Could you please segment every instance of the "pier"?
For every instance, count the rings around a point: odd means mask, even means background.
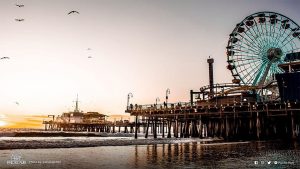
[[[216,84],[210,83],[210,85],[204,86],[197,91],[189,90],[190,102],[167,103],[170,92],[168,88],[166,92],[166,101],[162,104],[156,104],[137,105],[129,104],[133,93],[129,93],[127,99],[127,107],[125,112],[136,118],[132,123],[128,120],[113,121],[106,121],[106,115],[95,112],[90,112],[84,113],[79,111],[77,98],[75,110],[72,112],[64,113],[60,116],[48,115],[52,120],[42,122],[45,126],[45,130],[58,131],[97,132],[124,133],[134,133],[136,138],[142,133],[146,139],[150,137],[157,138],[186,138],[190,137],[207,138],[217,137],[227,140],[259,140],[283,138],[284,139],[299,139],[300,119],[300,102],[297,96],[293,98],[289,97],[286,93],[299,92],[299,84],[293,86],[283,86],[285,74],[280,74],[278,84],[273,81],[261,86],[242,85],[233,83]],[[277,86],[280,92],[280,96],[268,95],[266,91]],[[283,68],[297,70],[300,64],[291,63],[290,66],[286,64],[281,65]],[[213,70],[210,68],[210,78],[213,78]],[[299,77],[299,72],[294,72],[295,76]],[[210,57],[209,64],[213,64]],[[291,76],[290,72],[286,73]]]
[[[198,91],[189,90],[190,102],[167,103],[170,92],[168,88],[166,92],[166,101],[162,104],[145,104],[147,105],[130,104],[130,98],[134,96],[129,92],[127,99],[127,107],[125,112],[136,118],[133,123],[128,120],[112,121],[106,121],[106,115],[95,112],[90,112],[84,113],[79,111],[78,106],[78,98],[76,102],[76,109],[72,112],[64,113],[60,116],[49,115],[53,120],[42,122],[45,126],[45,130],[60,131],[70,131],[87,132],[134,133],[136,139],[142,132],[145,138],[151,137],[156,138],[186,138],[190,137],[207,138],[217,137],[227,140],[259,140],[283,138],[284,139],[299,139],[300,119],[300,102],[297,95],[294,97],[290,97],[285,93],[299,92],[299,88],[300,84],[295,85],[289,81],[299,77],[300,72],[292,72],[296,77],[283,80],[286,74],[292,76],[291,72],[276,75],[281,78],[275,83],[272,81],[260,86],[243,85],[234,83],[215,84],[211,83],[207,86],[201,87]],[[297,70],[300,64],[293,63],[280,65],[288,71],[289,69]],[[267,94],[267,90],[275,87],[279,88],[279,96]],[[210,68],[210,78],[213,78],[213,70]],[[209,64],[213,63],[210,58]]]
[[[168,95],[166,95],[166,100],[163,104],[141,105],[134,105],[130,104],[125,111],[136,118],[136,129],[140,127],[139,121],[144,122],[140,125],[145,128],[145,138],[147,138],[149,129],[153,132],[153,137],[157,138],[159,133],[163,137],[185,137],[197,137],[201,138],[214,137],[219,137],[228,140],[247,140],[284,139],[299,139],[300,117],[300,81],[299,83],[300,73],[299,68],[300,62],[292,62],[277,65],[286,72],[276,74],[276,79],[272,78],[268,82],[266,79],[267,73],[262,72],[262,78],[255,84],[240,84],[241,81],[234,76],[233,83],[213,84],[213,64],[214,60],[208,57],[209,71],[209,79],[210,85],[202,87],[197,91],[190,90],[190,102],[167,103]],[[287,58],[298,56],[300,53],[287,54]],[[232,71],[232,66],[227,68]]]
[[[45,127],[45,131],[64,131],[83,132],[107,132],[115,133],[119,132],[128,133],[133,133],[134,131],[135,124],[131,123],[127,120],[122,121],[124,120],[113,122],[110,121],[100,122],[89,123],[81,122],[74,123],[70,122],[59,122],[56,120],[48,120],[50,121],[44,120],[43,123]]]
[[[96,112],[88,112],[84,113],[84,112],[79,110],[79,107],[78,94],[75,103],[75,107],[74,111],[62,113],[62,114],[57,116],[53,115],[48,115],[49,118],[53,118],[50,120],[45,120],[44,119],[43,124],[45,128],[45,131],[63,131],[86,132],[110,132],[114,133],[116,132],[133,133],[133,132],[135,125],[134,123],[130,123],[129,120],[122,120],[112,122],[107,120],[107,115]]]
[[[201,138],[214,137],[221,137],[225,139],[266,139],[285,138],[288,136],[291,138],[299,137],[300,113],[300,102],[287,102],[283,103],[277,102],[238,102],[230,104],[219,104],[207,103],[203,105],[196,103],[180,103],[168,104],[167,106],[157,105],[154,107],[150,105],[144,105],[136,108],[125,110],[131,115],[136,117],[137,121],[141,121],[144,123],[137,123],[137,129],[141,127],[145,128],[145,138],[147,138],[150,129],[153,133],[153,137],[157,138],[159,133],[163,137],[171,138],[172,137],[197,137]]]

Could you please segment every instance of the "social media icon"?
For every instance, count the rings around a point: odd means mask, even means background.
[[[264,164],[264,161],[261,161],[261,164]]]
[[[278,162],[276,161],[274,161],[274,164],[278,164]]]
[[[269,161],[266,163],[271,164],[271,161]]]
[[[258,163],[258,161],[254,161],[254,164],[257,165]]]

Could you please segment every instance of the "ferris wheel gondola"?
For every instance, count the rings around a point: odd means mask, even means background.
[[[300,46],[300,29],[299,25],[289,18],[278,13],[272,12],[260,12],[247,16],[244,20],[237,24],[233,31],[230,34],[228,44],[226,48],[227,52],[227,59],[228,65],[227,67],[231,72],[234,78],[232,83],[240,83],[245,85],[260,86],[264,85],[268,79],[271,79],[274,74],[283,72],[277,65],[284,62],[285,55],[299,50]]]

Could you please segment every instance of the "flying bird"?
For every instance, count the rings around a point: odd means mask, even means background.
[[[87,48],[87,50],[91,50],[91,48]]]
[[[19,105],[19,102],[15,102],[16,105]]]
[[[24,7],[24,5],[22,4],[16,4],[17,7]]]
[[[76,14],[81,14],[77,11],[73,10],[74,11],[70,11],[68,14],[68,15],[78,13]]]
[[[2,60],[3,59],[11,59],[8,57],[1,57],[0,59]]]
[[[15,19],[15,21],[22,22],[20,21],[24,21],[24,19]]]
[[[88,58],[92,58],[92,56],[88,56]]]

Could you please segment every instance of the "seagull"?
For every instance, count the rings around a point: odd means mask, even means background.
[[[8,57],[1,57],[0,59],[2,60],[3,59],[11,59]]]
[[[88,56],[88,58],[92,58],[92,56]]]
[[[16,4],[17,7],[24,7],[24,5],[22,4]]]
[[[73,11],[75,10],[71,11],[67,14],[69,15],[74,13],[81,14],[77,11]]]
[[[15,19],[15,21],[22,22],[20,21],[24,21],[24,19]]]

